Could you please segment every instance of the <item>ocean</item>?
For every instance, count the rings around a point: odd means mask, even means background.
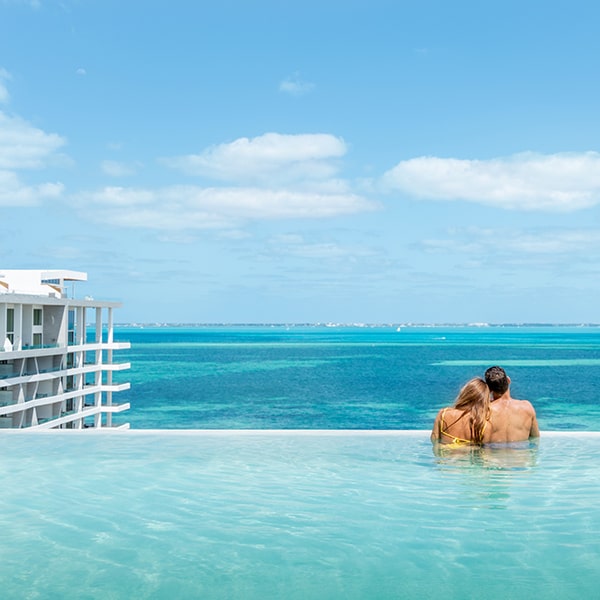
[[[132,429],[334,429],[415,430],[429,429],[439,408],[452,403],[462,384],[495,363],[504,367],[512,380],[512,397],[529,399],[535,406],[541,430],[600,431],[600,408],[597,385],[600,373],[600,327],[532,326],[452,327],[267,325],[263,326],[194,326],[118,327],[114,336],[119,341],[131,341],[131,349],[115,355],[119,362],[131,361],[131,369],[114,375],[118,381],[131,381],[131,390],[116,395],[115,402],[130,402],[132,409],[115,417],[116,423],[129,422]]]

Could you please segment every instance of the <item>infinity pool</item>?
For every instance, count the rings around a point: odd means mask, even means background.
[[[545,434],[539,443],[434,454],[426,432],[212,431],[184,432],[9,432],[1,434],[0,573],[2,599],[117,599],[364,599],[412,598],[565,599],[597,596],[600,570],[600,434]]]

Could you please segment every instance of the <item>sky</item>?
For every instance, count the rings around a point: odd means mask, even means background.
[[[123,302],[115,317],[119,322],[172,323],[600,323],[600,267],[600,4],[594,1],[520,0],[393,0],[222,0],[218,2],[171,0],[0,0],[0,267],[7,269],[69,269],[88,272],[88,282],[77,284],[76,295]]]

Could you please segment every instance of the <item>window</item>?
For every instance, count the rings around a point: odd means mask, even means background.
[[[75,319],[75,310],[68,310],[68,344],[71,345],[75,344],[75,334],[76,330]]]
[[[6,338],[11,342],[9,343],[14,344],[14,308],[8,308],[7,306],[6,313]]]
[[[36,326],[41,326],[42,324],[42,309],[40,308],[34,308],[33,311],[33,325]]]
[[[33,345],[36,346],[42,346],[42,334],[40,333],[34,333],[33,336]]]

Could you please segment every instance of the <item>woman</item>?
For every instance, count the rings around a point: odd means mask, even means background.
[[[469,444],[483,444],[490,440],[492,431],[489,424],[490,412],[490,391],[485,381],[480,378],[473,378],[464,385],[457,397],[453,406],[440,410],[435,420],[431,436],[432,442],[438,442],[442,444],[452,444],[458,446]]]

